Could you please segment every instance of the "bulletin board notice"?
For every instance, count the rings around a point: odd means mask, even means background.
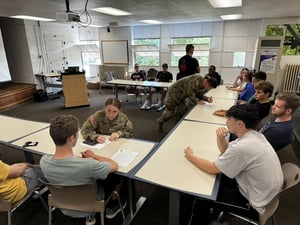
[[[102,50],[103,64],[127,64],[129,63],[128,56],[128,41],[126,40],[104,40],[102,41],[101,42]]]

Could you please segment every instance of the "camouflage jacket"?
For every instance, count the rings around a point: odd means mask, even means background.
[[[130,138],[133,134],[133,127],[132,123],[124,113],[120,112],[119,113],[117,117],[114,120],[110,121],[105,115],[105,110],[101,110],[96,112],[93,116],[94,116],[94,122],[92,125],[89,119],[89,118],[84,122],[81,129],[81,133],[84,139],[88,139],[95,140],[100,134],[103,135],[110,135],[115,132],[118,132],[120,135],[120,137]]]
[[[207,102],[208,97],[203,95],[207,92],[206,91],[203,86],[203,82],[204,78],[199,75],[192,75],[185,77],[177,81],[173,84],[171,86],[169,89],[168,97],[171,98],[178,104],[184,100],[185,98],[189,98],[191,102],[191,103],[195,105],[200,100],[206,100]],[[199,81],[197,85],[197,80]]]

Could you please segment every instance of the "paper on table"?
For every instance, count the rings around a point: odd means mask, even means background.
[[[95,145],[91,146],[93,145],[89,145],[84,143],[79,143],[83,146],[85,146],[91,148],[100,149],[107,145],[108,144],[112,142],[108,140],[105,140],[105,142],[101,144],[99,143]]]
[[[213,102],[209,102],[205,101],[205,104],[208,105],[213,105]]]
[[[139,153],[130,151],[120,149],[119,151],[115,153],[112,157],[113,160],[117,162],[120,167],[124,167],[124,168],[128,166],[137,155]]]

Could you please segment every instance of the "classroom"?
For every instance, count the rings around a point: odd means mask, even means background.
[[[78,118],[81,130],[72,151],[75,156],[81,157],[88,147],[104,158],[119,160],[116,175],[126,181],[127,199],[123,217],[120,213],[112,219],[108,218],[106,209],[105,224],[159,225],[226,224],[251,224],[225,211],[222,217],[219,211],[209,208],[209,223],[198,215],[202,208],[197,208],[201,199],[208,204],[216,203],[222,180],[221,174],[211,174],[196,165],[187,154],[188,145],[194,150],[194,154],[212,162],[220,158],[220,150],[216,130],[228,127],[228,117],[213,115],[216,110],[229,108],[239,102],[239,92],[230,90],[242,69],[246,68],[254,74],[261,71],[267,73],[266,81],[272,84],[272,92],[268,98],[270,106],[269,113],[257,127],[262,128],[272,116],[277,94],[284,92],[299,97],[300,53],[300,20],[299,13],[300,5],[297,0],[279,1],[238,0],[241,5],[216,7],[213,0],[190,1],[172,0],[141,1],[137,0],[113,1],[107,2],[71,0],[59,1],[44,0],[24,2],[18,0],[10,2],[1,1],[0,18],[0,162],[11,164],[23,162],[38,164],[43,155],[55,153],[56,146],[49,135],[51,119],[59,115],[72,115]],[[106,112],[106,100],[116,98],[120,100],[120,108],[115,107],[119,113],[128,117],[133,127],[127,136],[117,132],[116,143],[96,147],[84,144],[84,126],[92,121],[100,111]],[[179,82],[186,78],[176,79],[180,69],[178,62],[186,54],[186,46],[193,44],[193,57],[198,61],[200,70],[195,78],[203,82],[203,91],[195,99],[207,101],[202,104],[193,104],[194,98],[189,96],[184,100],[185,110],[181,115],[179,104],[170,119],[163,116],[170,112],[171,92]],[[83,217],[79,219],[64,215],[59,209],[53,210],[53,218],[49,222],[48,191],[39,198],[29,198],[11,214],[12,224],[102,224],[100,215],[96,214],[96,223],[91,223]],[[259,218],[261,224],[272,224],[274,217],[277,224],[298,225],[300,204],[297,200],[300,195],[299,183],[271,199],[277,204],[265,223]],[[293,126],[291,141],[288,145],[276,152],[280,165],[296,166],[299,174],[300,112],[297,108],[290,115]],[[214,65],[223,80],[216,88],[204,86],[210,76],[210,65]],[[168,65],[167,69],[174,77],[168,82],[153,81],[164,63]],[[137,67],[147,75],[147,81],[132,81],[131,77]],[[0,193],[0,224],[10,224],[9,217],[3,207]],[[112,7],[123,11],[124,15],[108,15],[98,7]],[[165,90],[164,98],[159,94],[152,90]],[[229,14],[239,14],[237,18],[225,18]],[[38,16],[38,18],[20,17],[16,15]],[[135,92],[129,92],[134,87]]]

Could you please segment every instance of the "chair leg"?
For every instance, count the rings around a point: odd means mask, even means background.
[[[43,195],[39,195],[39,198],[42,203],[42,204],[46,210],[47,212],[49,210],[47,205],[42,196]]]
[[[11,213],[12,215],[11,211],[8,211],[8,215],[7,213],[8,217],[8,225],[11,225]]]
[[[272,218],[272,225],[276,225],[275,216],[273,213]]]
[[[49,204],[48,211],[48,215],[49,213],[48,220],[48,225],[51,225],[52,223],[52,209],[50,205]]]
[[[247,222],[247,223],[255,225],[258,225],[258,222],[252,220],[248,218],[246,218],[242,216],[238,215],[234,213],[227,212],[227,214],[231,215],[240,219]]]
[[[102,212],[100,213],[101,225],[104,225],[104,212]]]
[[[122,217],[124,221],[125,219],[125,215],[124,211],[120,197],[119,193],[116,191],[114,191],[114,193],[117,197],[120,209],[121,209]]]

